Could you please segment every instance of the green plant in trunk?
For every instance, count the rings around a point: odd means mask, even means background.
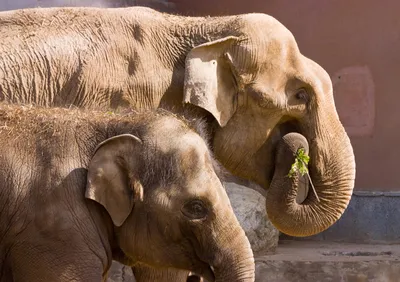
[[[302,148],[301,148],[297,150],[294,163],[291,166],[291,168],[288,174],[288,178],[292,178],[298,173],[302,176],[307,175],[312,188],[315,195],[319,202],[319,198],[317,194],[308,171],[308,165],[310,157],[306,154],[304,149]]]

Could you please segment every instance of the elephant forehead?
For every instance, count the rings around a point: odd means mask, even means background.
[[[188,127],[185,123],[180,120],[169,117],[162,117],[153,127],[153,131],[152,135],[154,139],[152,143],[156,144],[158,152],[163,155],[173,157],[176,161],[176,172],[179,173],[179,178],[186,182],[204,181],[204,179],[209,178],[211,174],[215,175],[212,159],[207,145],[203,139],[198,134]]]
[[[301,54],[300,50],[293,34],[282,24],[274,18],[264,14],[250,14],[244,16],[244,28],[249,37],[245,42],[237,47],[245,49],[238,52],[240,54],[250,54],[250,56],[241,56],[241,59],[246,61],[250,57],[253,65],[258,71],[258,76],[257,80],[261,83],[263,82],[267,85],[271,85],[275,88],[283,87],[288,78],[295,78],[308,84],[320,91],[324,93],[332,93],[331,81],[327,72],[319,65],[315,62]]]
[[[282,24],[274,18],[265,14],[248,14],[243,16],[243,30],[247,37],[245,44],[253,50],[255,49],[262,53],[275,53],[275,55],[283,54],[286,50],[293,49],[298,49],[296,41],[292,33]]]
[[[194,187],[202,186],[211,181],[215,180],[216,177],[210,155],[206,149],[204,144],[193,144],[193,139],[189,136],[184,136],[187,138],[182,138],[179,142],[175,143],[176,155],[175,155],[178,160],[177,164],[180,177],[185,185],[189,185],[193,184]]]
[[[172,207],[175,205],[180,205],[192,199],[200,199],[206,202],[213,207],[219,206],[221,204],[226,204],[229,200],[219,179],[215,175],[211,175],[201,172],[184,181],[179,181],[162,189],[158,189],[154,192],[157,198],[157,202],[167,207]]]

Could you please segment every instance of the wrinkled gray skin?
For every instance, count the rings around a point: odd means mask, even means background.
[[[274,175],[276,143],[288,132],[300,132],[307,140],[310,147],[310,174],[321,201],[316,201],[309,192],[299,191],[301,198],[294,202],[275,193],[268,196],[267,210],[272,222],[280,231],[293,236],[309,236],[323,231],[339,219],[349,203],[354,185],[355,163],[352,147],[335,108],[331,81],[327,72],[316,63],[302,55],[292,34],[277,20],[265,14],[248,14],[235,16],[195,18],[163,14],[147,8],[134,7],[117,9],[65,8],[36,9],[0,13],[0,99],[16,103],[34,103],[49,107],[58,106],[97,107],[105,110],[131,106],[137,110],[161,107],[172,108],[178,112],[184,107],[198,110],[192,117],[207,117],[213,151],[218,160],[235,175],[255,182],[267,189],[279,179]],[[285,188],[297,193],[297,186],[290,186]]]
[[[0,282],[41,281],[105,281],[112,259],[131,265],[140,262],[156,267],[170,267],[190,270],[214,281],[254,281],[254,261],[250,245],[231,208],[228,197],[216,173],[220,170],[203,140],[188,123],[165,111],[119,116],[96,112],[61,109],[45,109],[0,105],[0,169]]]

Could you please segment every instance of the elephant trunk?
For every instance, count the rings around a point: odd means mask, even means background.
[[[281,231],[287,235],[301,237],[314,235],[327,229],[339,219],[347,207],[351,198],[355,176],[355,162],[352,147],[346,133],[343,128],[336,131],[342,134],[331,137],[328,143],[313,137],[311,147],[315,151],[311,151],[309,169],[311,180],[314,185],[316,193],[310,188],[307,196],[301,204],[296,202],[299,185],[309,185],[307,175],[301,176],[297,174],[293,178],[287,176],[294,162],[296,153],[299,148],[304,148],[307,154],[309,150],[307,139],[299,133],[288,133],[283,137],[278,146],[276,154],[275,172],[267,196],[266,207],[268,215],[272,223]],[[327,145],[322,148],[322,144]]]
[[[209,264],[212,266],[216,282],[228,281],[231,282],[255,282],[255,265],[253,253],[248,239],[233,213],[224,216],[224,225],[217,231],[214,243],[216,248],[210,247],[214,250],[209,258]]]
[[[244,261],[239,263],[236,262],[235,266],[233,269],[231,264],[231,268],[225,266],[223,270],[218,270],[217,269],[215,282],[226,282],[230,281],[235,282],[254,282],[255,280],[255,276],[254,271],[256,270],[249,271],[249,266],[248,268],[249,263],[248,261]]]
[[[227,248],[223,254],[218,258],[218,262],[214,266],[215,281],[218,282],[228,281],[237,282],[255,282],[255,266],[254,259],[250,244],[243,230],[241,229],[236,233],[236,237],[231,237],[230,242],[226,241]]]

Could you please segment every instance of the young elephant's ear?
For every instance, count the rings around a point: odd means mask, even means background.
[[[108,139],[98,145],[88,167],[87,181],[85,195],[86,198],[91,199],[101,204],[108,212],[115,226],[121,226],[131,212],[135,198],[143,199],[143,188],[138,179],[136,174],[140,165],[138,160],[141,149],[141,140],[133,135],[127,134],[123,134]]]
[[[220,126],[224,127],[236,110],[236,95],[238,91],[235,82],[235,71],[231,59],[232,59],[228,52],[229,48],[239,40],[237,37],[229,36],[221,39],[196,46],[188,53],[185,63],[184,92],[183,102],[193,104],[206,110],[212,114],[218,122]]]

